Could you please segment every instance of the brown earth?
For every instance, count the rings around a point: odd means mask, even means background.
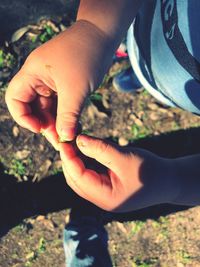
[[[64,257],[62,245],[62,232],[66,221],[68,221],[70,208],[75,208],[83,202],[67,186],[60,170],[61,164],[58,153],[49,145],[43,136],[33,134],[17,126],[8,113],[4,100],[5,84],[20,65],[29,51],[38,45],[39,40],[34,43],[29,38],[40,36],[44,33],[43,25],[52,24],[60,30],[59,25],[52,22],[44,21],[40,24],[36,25],[17,41],[4,50],[13,54],[17,62],[14,62],[12,67],[5,66],[0,69],[1,74],[0,113],[0,159],[1,163],[0,172],[0,232],[1,236],[0,245],[0,267],[45,266],[60,266],[64,261]],[[140,146],[150,150],[162,156],[173,157],[200,152],[199,134],[200,118],[189,113],[176,108],[169,108],[159,103],[154,99],[143,89],[131,94],[118,93],[112,86],[112,77],[122,68],[127,65],[127,62],[121,62],[113,65],[104,83],[90,98],[81,118],[84,131],[92,135],[109,139],[122,145]],[[109,236],[109,250],[114,267],[136,267],[161,266],[165,267],[200,266],[200,258],[199,254],[200,244],[200,228],[199,224],[200,214],[200,207],[191,208],[162,205],[123,215],[117,214],[111,216],[105,226]]]

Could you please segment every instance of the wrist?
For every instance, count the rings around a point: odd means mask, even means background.
[[[160,157],[148,151],[140,149],[134,149],[134,157],[141,159],[137,169],[136,161],[134,159],[133,170],[138,169],[139,178],[135,180],[139,180],[142,184],[141,188],[134,193],[130,203],[130,209],[128,206],[128,210],[135,210],[155,205],[163,204],[172,203],[177,196],[179,191],[179,185],[177,177],[175,173],[176,170],[174,164],[173,160]],[[132,187],[135,188],[135,185]]]
[[[147,176],[149,171],[151,178],[151,185],[149,182],[150,200],[150,201],[152,205],[163,204],[171,204],[177,196],[179,191],[179,185],[176,173],[176,168],[173,160],[171,159],[164,158],[153,155],[152,159],[151,160],[149,169],[146,170]]]
[[[177,172],[177,167],[175,163],[174,159],[170,159],[162,158],[162,170],[161,170],[163,175],[161,176],[160,177],[160,183],[164,185],[162,185],[163,189],[163,193],[162,198],[163,198],[161,202],[162,203],[174,204],[174,199],[176,199],[179,194],[180,189],[179,184]]]

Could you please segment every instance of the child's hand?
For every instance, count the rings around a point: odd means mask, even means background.
[[[88,93],[97,87],[101,81],[108,65],[108,58],[112,59],[112,55],[107,47],[107,40],[101,31],[91,24],[83,21],[79,21],[60,35],[41,46],[32,52],[29,56],[21,69],[11,81],[6,94],[6,101],[11,114],[18,124],[36,133],[42,130],[49,141],[55,146],[57,145],[57,133],[63,140],[72,140],[75,136],[78,120],[83,104]]]
[[[97,167],[93,171],[85,165],[79,154],[80,153],[73,145],[66,143],[60,144],[61,158],[63,162],[63,169],[68,185],[77,193],[82,197],[92,202],[105,210],[125,212],[142,208],[156,204],[165,203],[170,203],[176,193],[176,189],[173,185],[171,173],[171,161],[164,159],[144,150],[138,149],[123,149],[110,144],[101,140],[89,137],[84,135],[77,136],[76,142],[79,149],[84,155],[95,160],[106,167],[106,171],[100,171]]]

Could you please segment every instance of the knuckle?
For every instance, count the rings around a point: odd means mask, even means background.
[[[106,205],[108,206],[103,207],[103,209],[109,212],[112,212],[113,210],[113,208],[110,204],[110,206]]]
[[[112,212],[116,210],[116,204],[110,203],[106,203],[108,204],[104,205],[103,209],[109,212]]]
[[[73,112],[72,110],[72,112],[68,111],[69,112],[58,112],[57,116],[61,117],[62,119],[68,121],[73,121],[71,122],[78,120],[76,119],[80,116],[79,115],[77,112]]]
[[[34,62],[41,61],[41,56],[39,52],[40,50],[40,48],[37,48],[31,52],[28,56],[25,62],[25,64],[26,64],[28,65],[33,63]]]
[[[59,124],[67,123],[67,125],[74,125],[77,121],[79,117],[79,114],[75,112],[59,112],[58,114],[57,112],[57,116],[58,120],[57,123],[58,127],[62,125]]]
[[[40,47],[32,51],[26,59],[21,69],[22,70],[24,70],[25,68],[26,71],[31,73],[35,71],[37,74],[38,70],[38,66],[43,66],[45,61],[46,61],[42,55],[42,53],[40,53],[41,48]]]

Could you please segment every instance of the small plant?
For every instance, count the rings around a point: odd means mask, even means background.
[[[135,258],[134,262],[132,263],[132,267],[152,267],[157,261],[157,259],[151,259],[143,260],[138,257],[139,258]]]
[[[23,162],[19,160],[15,159],[12,159],[10,166],[10,168],[4,172],[10,175],[14,175],[16,177],[21,180],[21,176],[22,178],[26,173],[26,168]]]
[[[26,256],[27,263],[26,261],[25,265],[27,267],[31,266],[34,261],[36,260],[37,256],[35,252],[33,251],[29,252]]]
[[[88,106],[92,104],[94,102],[102,102],[102,95],[99,93],[94,93],[90,94],[86,101],[85,105]]]
[[[19,233],[25,230],[25,225],[22,223],[20,224],[16,226],[15,225],[14,231],[17,233]]]
[[[181,263],[185,264],[189,264],[191,261],[191,257],[186,251],[182,250],[181,250],[177,252],[177,256],[179,260],[180,262],[181,260]]]
[[[4,60],[4,54],[3,50],[0,50],[0,68],[3,68]]]
[[[42,239],[41,237],[39,241],[37,253],[40,254],[44,252],[45,250],[46,252],[46,242],[44,238],[42,236]]]
[[[148,134],[149,136],[149,131],[147,127],[139,127],[139,126],[135,124],[133,125],[132,126],[131,131],[133,135],[134,139],[138,139],[146,137]]]
[[[161,224],[165,224],[165,225],[169,223],[169,221],[168,217],[164,216],[160,216],[158,220]]]
[[[84,130],[82,130],[81,134],[90,135],[91,135],[91,131],[86,129]]]
[[[26,256],[26,260],[27,260],[25,264],[26,267],[27,267],[31,266],[34,262],[39,256],[41,254],[45,252],[46,250],[46,242],[44,238],[42,236],[39,241],[37,249],[34,251],[30,251]]]
[[[160,227],[160,223],[158,221],[154,220],[153,219],[152,224],[153,228],[159,228]]]
[[[145,223],[145,222],[140,221],[136,221],[132,223],[132,225],[131,234],[135,235],[136,234],[141,230]]]
[[[16,63],[15,57],[10,53],[6,53],[3,49],[0,49],[0,69],[3,68],[10,68],[10,69],[14,67]]]
[[[54,168],[51,172],[50,174],[55,175],[56,175],[62,172],[62,168]]]
[[[47,25],[46,24],[43,31],[39,36],[39,40],[43,43],[44,43],[53,38],[56,34],[52,28],[51,26]],[[36,41],[36,39],[33,40]]]
[[[158,223],[160,223],[160,233],[164,238],[168,238],[169,233],[168,228],[168,224],[169,222],[168,217],[164,216],[162,216],[158,219]]]
[[[99,93],[94,93],[89,96],[89,97],[91,101],[102,101],[102,95]]]
[[[141,93],[144,97],[149,96],[150,96],[149,92],[144,88]]]

